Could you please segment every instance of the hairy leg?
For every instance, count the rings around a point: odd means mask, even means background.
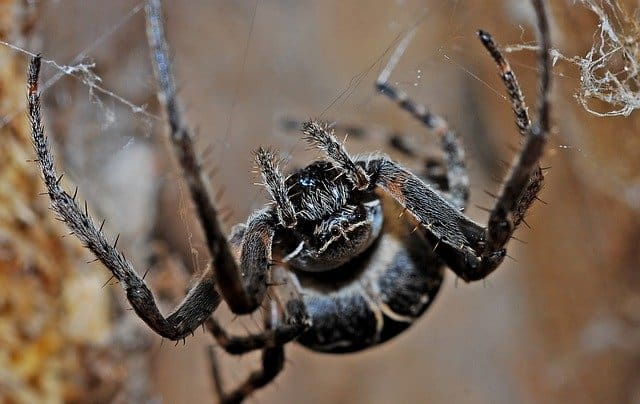
[[[438,186],[438,190],[448,197],[447,191],[449,190],[447,170],[448,164],[448,155],[446,155],[444,160],[439,156],[422,151],[418,146],[408,138],[407,134],[399,133],[377,125],[358,125],[346,123],[335,122],[330,124],[329,128],[339,134],[346,134],[349,139],[368,140],[372,140],[383,147],[387,147],[396,151],[415,162],[417,164],[410,164],[411,169],[415,172],[428,183],[433,184]],[[288,118],[282,122],[283,129],[290,131],[294,130],[298,131],[302,129],[303,125],[303,121]]]
[[[542,187],[543,177],[539,164],[549,133],[550,127],[549,111],[550,107],[550,81],[551,61],[550,56],[551,44],[550,35],[544,0],[532,0],[538,23],[540,47],[538,54],[539,74],[539,92],[536,122],[528,126],[524,125],[525,133],[524,142],[519,153],[515,158],[508,175],[503,184],[488,221],[486,251],[495,251],[506,244],[537,196]],[[517,91],[513,101],[517,122],[522,114],[519,105],[525,105]],[[514,77],[511,81],[504,78],[508,90],[512,81],[518,87]],[[487,46],[491,53],[496,59],[496,52],[491,52],[491,46]],[[498,64],[502,71],[503,66],[497,58]],[[521,108],[526,112],[526,106]]]
[[[439,136],[442,148],[445,154],[445,160],[447,167],[448,196],[453,205],[462,211],[466,206],[469,195],[469,180],[466,170],[464,149],[456,134],[449,126],[445,119],[433,113],[424,105],[415,102],[404,92],[389,83],[389,77],[412,38],[412,31],[401,42],[394,52],[385,68],[380,74],[376,82],[376,87],[379,92],[389,98]]]
[[[198,216],[206,236],[207,245],[212,257],[213,268],[220,292],[233,312],[241,314],[255,310],[261,302],[247,292],[243,278],[231,251],[226,237],[223,231],[209,187],[209,178],[203,170],[201,160],[195,150],[192,132],[183,121],[180,107],[176,94],[176,90],[169,55],[169,49],[165,34],[160,0],[148,0],[146,7],[148,40],[151,50],[155,75],[159,87],[158,97],[165,110],[170,129],[169,138],[174,153],[181,167],[197,211]]]
[[[540,190],[542,181],[538,163],[547,140],[549,129],[550,40],[548,24],[543,0],[532,0],[537,15],[540,38],[539,64],[540,68],[539,85],[540,91],[537,121],[527,129],[524,142],[502,187],[485,228],[473,222],[458,212],[430,187],[413,174],[396,163],[384,157],[360,162],[371,181],[369,185],[382,187],[413,215],[426,229],[442,249],[439,253],[456,273],[466,281],[483,279],[500,264],[506,254],[505,246]],[[343,146],[327,131],[317,131],[316,137],[306,137],[311,142],[327,153],[328,157],[341,166],[339,159],[333,156],[347,155]],[[384,89],[406,109],[427,121],[437,119],[409,101],[405,95],[385,86]],[[383,71],[380,82],[386,82],[386,76]],[[424,122],[429,126],[436,124]],[[399,57],[397,51],[393,57]]]
[[[490,34],[481,30],[478,33],[479,38],[496,63],[501,78],[505,86],[508,95],[512,103],[512,107],[516,120],[516,124],[521,134],[525,140],[529,137],[529,133],[533,130],[527,107],[519,84],[516,76],[509,63],[504,57]],[[517,227],[524,218],[525,213],[536,198],[543,185],[544,177],[540,165],[536,163],[530,174],[529,180],[516,206],[512,206],[514,226]],[[504,202],[499,202],[494,209],[501,209],[508,208]],[[547,97],[545,91],[541,89],[541,97]]]
[[[54,158],[50,151],[42,122],[40,96],[38,90],[38,79],[40,68],[40,57],[36,56],[30,63],[28,74],[28,93],[29,115],[34,146],[50,200],[52,209],[71,230],[74,235],[108,268],[126,292],[128,300],[139,317],[161,336],[174,340],[183,339],[205,321],[220,303],[220,295],[215,291],[214,272],[209,268],[202,274],[195,285],[175,310],[166,317],[161,314],[149,289],[142,278],[135,272],[131,264],[116,247],[117,239],[112,245],[102,232],[102,226],[98,227],[88,215],[86,204],[84,210],[75,202],[75,195],[71,196],[59,186],[59,178],[54,167]]]
[[[268,327],[265,331],[255,334],[243,336],[235,336],[229,335],[219,323],[211,316],[205,323],[208,330],[215,338],[219,345],[229,354],[238,355],[252,351],[272,347],[279,345],[283,345],[294,340],[311,326],[304,304],[300,299],[287,301],[287,319],[285,323],[277,323]]]
[[[222,383],[220,366],[214,351],[213,347],[209,348],[209,356],[212,375],[214,379],[214,385],[221,404],[240,403],[254,392],[254,391],[267,385],[280,373],[284,366],[284,344],[270,343],[262,345],[262,361],[260,369],[252,372],[245,381],[229,392],[225,392]],[[278,311],[276,303],[272,301],[269,308],[265,314],[265,334],[271,333],[275,334],[277,330],[282,330],[282,326],[279,322],[280,314]],[[215,328],[215,324],[210,320],[207,324],[211,331],[212,324]],[[221,334],[215,329],[212,332],[217,336]],[[251,338],[246,336],[243,342],[248,342]]]

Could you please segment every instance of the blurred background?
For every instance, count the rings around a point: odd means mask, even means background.
[[[365,403],[412,402],[446,403],[640,402],[640,115],[597,117],[578,102],[586,75],[572,58],[600,49],[600,22],[605,16],[619,35],[620,47],[587,74],[625,73],[631,91],[612,104],[589,98],[587,107],[602,112],[633,106],[638,53],[636,1],[551,1],[552,39],[558,57],[553,70],[553,129],[542,166],[550,166],[540,203],[536,204],[509,247],[510,258],[486,280],[472,284],[457,281],[451,272],[431,309],[408,331],[380,347],[356,354],[340,356],[316,354],[294,344],[287,346],[287,364],[275,383],[252,396],[254,402]],[[266,203],[265,192],[255,184],[251,152],[261,144],[277,147],[293,169],[314,158],[296,134],[281,127],[282,118],[306,119],[313,117],[402,135],[437,155],[437,139],[386,99],[374,93],[373,83],[399,36],[417,23],[417,32],[390,80],[447,119],[465,141],[472,192],[468,215],[483,223],[493,199],[483,191],[496,192],[520,139],[495,66],[474,35],[478,27],[491,32],[500,44],[525,49],[507,54],[522,85],[530,110],[535,112],[537,65],[529,45],[535,45],[534,14],[528,2],[518,0],[464,1],[377,0],[373,1],[169,1],[164,1],[168,35],[186,118],[198,134],[198,143],[224,211],[227,229]],[[0,161],[0,402],[215,402],[206,349],[214,340],[202,331],[176,346],[151,334],[128,308],[119,285],[109,284],[107,271],[90,258],[52,217],[34,164],[24,114],[25,55],[2,45],[0,80],[3,146]],[[189,284],[187,272],[200,272],[207,264],[207,251],[185,187],[165,144],[166,127],[157,103],[145,35],[142,3],[134,1],[84,2],[80,0],[29,2],[3,0],[1,39],[69,67],[67,74],[47,63],[43,68],[44,106],[47,126],[67,190],[78,186],[96,220],[106,219],[105,232],[115,238],[141,274],[150,267],[149,281],[168,311]],[[220,352],[227,389],[239,384],[259,362],[259,356],[228,357]],[[410,166],[411,162],[389,150],[381,137],[364,140],[348,139],[351,152],[385,151]],[[224,308],[217,315],[239,335],[254,327],[259,316],[234,321]],[[77,67],[91,65],[90,74]]]

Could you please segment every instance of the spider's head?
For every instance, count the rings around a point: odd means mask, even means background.
[[[284,258],[292,267],[304,271],[316,272],[334,269],[344,264],[365,250],[375,241],[381,230],[383,218],[380,202],[374,192],[357,190],[342,170],[329,162],[317,161],[289,176],[285,182],[292,203],[296,212],[297,222],[292,231],[295,241],[294,249]]]
[[[313,272],[319,272],[334,269],[346,263],[365,250],[373,243],[381,231],[383,218],[380,202],[374,192],[365,186],[357,186],[353,177],[341,167],[331,162],[317,161],[285,178],[280,175],[273,153],[260,148],[255,157],[267,189],[273,200],[282,231],[284,261],[297,270]]]

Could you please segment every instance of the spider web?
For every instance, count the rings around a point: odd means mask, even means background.
[[[583,56],[576,56],[572,57],[560,56],[579,67],[581,76],[580,88],[576,95],[578,101],[589,112],[600,117],[627,116],[640,107],[640,24],[638,20],[638,8],[632,14],[626,10],[620,2],[608,0],[578,0],[582,5],[587,8],[597,16],[598,22],[593,38],[593,47]],[[590,102],[594,99],[603,101],[610,109],[595,109]]]
[[[41,62],[45,65],[51,65],[57,71],[55,75],[48,79],[41,86],[41,92],[46,91],[64,76],[69,76],[79,81],[87,87],[91,99],[105,109],[105,114],[113,117],[113,113],[106,108],[96,93],[110,98],[130,108],[133,113],[142,115],[148,118],[158,119],[158,116],[148,113],[144,105],[138,105],[101,85],[102,79],[94,70],[96,66],[94,62],[86,60],[88,55],[107,40],[144,8],[144,3],[142,2],[135,6],[104,32],[99,35],[75,56],[69,64],[61,64],[56,61],[43,57]],[[0,41],[0,45],[6,46],[10,49],[24,54],[30,57],[36,56],[35,52],[5,41]],[[26,106],[22,110],[13,112],[3,116],[1,121],[3,127],[11,121],[19,114],[26,110]]]

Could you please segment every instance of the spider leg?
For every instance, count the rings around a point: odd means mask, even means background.
[[[521,89],[516,76],[509,63],[500,52],[499,47],[489,33],[480,29],[477,33],[481,42],[497,65],[500,76],[506,88],[509,97],[512,103],[512,108],[516,117],[516,124],[522,136],[526,137],[531,125],[531,122]]]
[[[406,134],[398,133],[377,125],[367,125],[367,126],[355,124],[338,122],[333,122],[327,126],[336,132],[343,133],[350,138],[373,140],[389,147],[403,154],[404,156],[415,159],[426,159],[430,156],[423,155],[419,150],[417,146],[408,140]],[[306,121],[298,120],[287,116],[282,122],[282,128],[287,131],[301,131]]]
[[[445,155],[445,161],[447,168],[448,199],[460,210],[465,209],[469,196],[469,181],[466,169],[464,148],[456,133],[450,127],[445,119],[433,113],[424,105],[415,102],[405,93],[388,82],[391,73],[397,64],[413,36],[412,30],[400,43],[391,57],[387,65],[380,74],[376,82],[376,87],[379,92],[398,104],[402,108],[438,135]]]
[[[550,37],[543,0],[532,0],[537,16],[540,39],[539,63],[540,69],[539,87],[540,91],[537,122],[531,126],[523,122],[523,129],[526,129],[524,142],[499,193],[495,204],[491,211],[486,229],[480,234],[478,225],[465,218],[456,217],[443,206],[435,201],[428,188],[421,184],[400,166],[386,159],[382,159],[367,163],[367,171],[376,184],[386,189],[399,203],[408,208],[439,242],[443,241],[444,251],[440,253],[455,272],[465,280],[475,280],[484,278],[498,266],[506,254],[504,247],[517,227],[522,221],[524,215],[533,202],[542,185],[542,175],[538,163],[542,155],[549,131],[549,92],[551,63],[549,55],[550,45]],[[514,98],[514,109],[518,119],[526,116],[526,110],[515,77],[509,78],[505,79],[508,90]],[[505,64],[500,62],[499,54],[487,39],[486,34],[480,33],[481,38],[497,61],[502,71],[508,71]],[[469,254],[469,246],[476,252],[475,256]],[[516,90],[511,92],[510,85]],[[443,219],[451,222],[444,224]]]
[[[369,174],[372,181],[372,187],[379,187],[383,189],[411,214],[427,231],[427,236],[440,257],[444,258],[448,266],[466,280],[473,280],[463,274],[470,272],[469,268],[476,269],[487,266],[497,267],[504,257],[504,249],[486,257],[481,256],[484,247],[485,229],[480,225],[468,218],[452,205],[439,193],[413,173],[385,156],[379,156],[367,161],[359,161]]]
[[[326,153],[344,172],[356,189],[363,190],[369,186],[370,180],[364,169],[356,164],[343,147],[335,138],[332,131],[327,126],[314,121],[308,121],[303,124],[302,131],[304,135],[303,138],[308,142],[314,145]]]
[[[366,161],[357,162],[358,167],[363,167],[369,180],[369,188],[381,187],[410,212],[427,231],[427,235],[438,250],[438,255],[443,258],[451,269],[466,281],[482,279],[494,270],[502,261],[507,253],[504,248],[541,187],[538,162],[542,154],[549,130],[550,38],[543,0],[533,0],[538,20],[541,42],[539,55],[540,75],[540,92],[537,122],[527,130],[524,143],[498,196],[485,228],[470,220],[451,205],[436,191],[412,173],[384,156]],[[329,158],[342,167],[349,167],[334,156],[349,156],[343,146],[328,131],[317,131],[314,137],[306,138],[325,151]],[[420,108],[414,106],[398,92],[393,96],[418,115]],[[427,121],[430,114],[423,114]]]
[[[378,143],[386,146],[417,162],[421,165],[415,168],[419,176],[427,182],[438,186],[438,190],[448,197],[447,191],[449,187],[448,182],[447,167],[448,156],[444,161],[441,157],[422,152],[418,146],[408,138],[406,134],[396,132],[375,125],[367,126],[345,123],[335,122],[329,125],[331,129],[339,133],[344,133],[351,139],[368,140],[372,139]],[[283,130],[300,130],[303,125],[302,121],[289,117],[283,120],[282,124]],[[412,169],[415,167],[411,164]]]
[[[109,242],[87,213],[85,206],[84,212],[72,196],[59,187],[59,178],[54,167],[54,158],[49,148],[42,121],[40,97],[38,90],[38,80],[41,58],[37,56],[31,60],[28,72],[28,93],[29,115],[34,147],[53,209],[71,230],[74,235],[109,269],[125,290],[129,301],[139,317],[161,336],[175,341],[184,338],[205,321],[221,302],[220,296],[216,291],[213,271],[209,268],[201,275],[196,284],[172,313],[166,317],[161,314],[151,292],[141,277],[137,275],[131,264],[117,248]]]
[[[279,222],[286,227],[290,228],[295,227],[297,220],[292,202],[289,199],[287,187],[285,186],[284,179],[280,171],[278,162],[274,151],[260,147],[255,154],[255,161],[261,173],[266,188],[275,203]]]
[[[231,251],[218,217],[218,212],[212,198],[209,186],[209,178],[202,169],[202,162],[195,149],[192,133],[183,121],[175,86],[169,55],[169,49],[164,30],[160,0],[148,0],[146,7],[148,43],[151,49],[155,75],[159,86],[158,97],[165,109],[170,131],[169,138],[175,155],[181,167],[197,211],[198,217],[205,233],[207,245],[212,257],[213,267],[220,292],[232,311],[239,314],[251,312],[260,304],[259,300],[246,289],[244,280]]]
[[[220,369],[213,347],[209,347],[209,355],[212,375],[214,379],[214,385],[221,404],[239,403],[252,394],[254,391],[267,385],[280,373],[284,366],[284,361],[285,357],[283,344],[277,344],[273,345],[266,345],[262,351],[262,364],[261,369],[252,372],[244,382],[230,392],[225,392],[222,386],[222,382]],[[265,314],[265,326],[267,332],[276,330],[280,328],[279,320],[280,316],[277,307],[276,303],[272,301],[269,309]]]
[[[240,336],[235,336],[229,335],[219,323],[218,321],[211,317],[205,323],[208,330],[215,338],[219,345],[228,353],[234,355],[241,355],[256,350],[268,348],[279,345],[283,345],[292,341],[302,334],[311,325],[305,309],[302,300],[290,300],[287,304],[288,321],[283,324],[278,323],[269,327],[263,332],[250,335]]]
[[[490,34],[479,29],[478,36],[482,43],[497,64],[498,70],[512,104],[512,108],[516,118],[516,124],[521,134],[526,140],[532,131],[538,131],[542,129],[532,128],[531,122],[521,89],[516,76],[509,63],[504,57]],[[520,224],[526,212],[543,186],[544,176],[537,160],[531,167],[528,183],[518,201],[509,201],[513,197],[506,194],[500,196],[494,210],[496,217],[498,222],[504,214],[496,211],[510,208],[513,212],[513,222],[516,227]],[[546,90],[542,89],[540,119],[548,110],[548,106],[544,107],[543,104],[548,104]],[[519,175],[513,171],[526,171],[528,168],[516,168],[518,163],[513,163],[511,175]],[[528,149],[535,146],[525,146],[521,155]],[[547,63],[546,59],[540,63]],[[549,118],[544,118],[547,122]]]
[[[275,229],[278,219],[276,215],[272,210],[267,208],[252,215],[244,226],[235,228],[230,241],[236,250],[239,250],[239,258],[240,266],[243,270],[241,283],[242,293],[246,295],[251,303],[249,312],[254,311],[263,301],[267,288],[269,272],[272,266],[272,243]]]

